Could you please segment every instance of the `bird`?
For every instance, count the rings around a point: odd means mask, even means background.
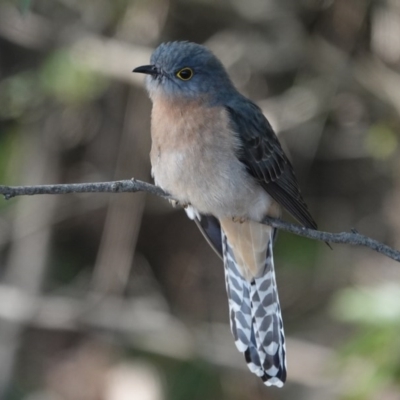
[[[274,267],[273,246],[277,230],[262,223],[264,216],[279,217],[283,207],[306,228],[317,229],[317,225],[310,213],[301,193],[293,168],[270,124],[259,107],[236,89],[222,63],[206,46],[187,41],[174,41],[160,44],[151,55],[150,64],[137,67],[132,72],[146,74],[146,88],[152,102],[151,121],[151,165],[154,182],[172,196],[175,203],[183,207],[189,217],[194,220],[209,243],[223,260],[228,301],[230,326],[237,349],[243,353],[249,369],[268,386],[282,387],[287,378],[285,337]]]

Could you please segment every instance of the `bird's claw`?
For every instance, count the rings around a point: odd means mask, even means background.
[[[246,220],[246,218],[242,216],[243,217],[234,216],[233,218],[232,216],[232,221],[236,223],[237,222],[241,223],[241,224],[245,222]]]
[[[170,199],[167,201],[169,201],[173,208],[177,208],[179,205],[179,201],[178,201],[174,199]]]
[[[173,199],[169,199],[170,204],[175,208],[179,207],[183,207],[185,210],[189,205],[190,207],[190,203],[181,202],[177,200]]]

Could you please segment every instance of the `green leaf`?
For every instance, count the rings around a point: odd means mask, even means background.
[[[349,288],[339,291],[333,301],[332,310],[335,316],[339,319],[348,322],[364,323],[379,326],[386,323],[400,323],[400,285],[393,283],[389,283],[373,288]]]
[[[387,125],[383,123],[372,125],[367,134],[365,144],[367,150],[371,156],[377,159],[385,159],[389,157],[394,154],[398,146],[398,138],[395,132]]]
[[[85,67],[72,57],[68,51],[60,51],[55,52],[48,57],[41,70],[40,75],[41,83],[44,90],[55,97],[62,102],[70,104],[80,103],[91,100],[101,94],[106,89],[106,81],[89,69]]]

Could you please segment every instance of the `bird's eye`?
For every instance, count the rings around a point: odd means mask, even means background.
[[[177,72],[176,75],[179,79],[186,81],[191,79],[193,75],[193,71],[191,68],[187,67],[185,67]]]

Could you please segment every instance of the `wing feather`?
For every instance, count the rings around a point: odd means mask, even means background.
[[[282,148],[271,126],[263,114],[259,107],[244,97],[240,97],[240,101],[226,106],[232,122],[234,131],[237,132],[240,143],[240,148],[238,152],[238,158],[246,167],[249,173],[255,178],[268,194],[284,207],[301,223],[305,226],[311,228],[316,229],[317,225],[310,213],[302,197],[298,183],[292,166],[289,160],[284,153]]]

